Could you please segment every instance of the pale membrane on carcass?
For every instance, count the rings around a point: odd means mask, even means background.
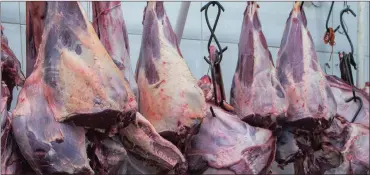
[[[239,43],[239,55],[238,64],[234,76],[231,91],[231,96],[230,101],[231,105],[235,107],[236,111],[241,118],[252,124],[256,124],[260,126],[265,125],[270,125],[275,122],[275,117],[284,117],[288,107],[288,102],[285,95],[285,92],[277,78],[274,67],[271,54],[267,46],[266,40],[263,34],[257,12],[258,5],[254,2],[253,3],[249,3],[244,13],[244,18]],[[265,118],[264,122],[249,118],[255,115],[259,118]]]
[[[205,114],[205,100],[202,92],[198,86],[196,81],[189,69],[178,48],[176,37],[173,31],[163,8],[163,2],[148,2],[145,12],[144,21],[144,29],[140,57],[137,65],[136,74],[137,81],[140,93],[140,111],[154,126],[158,133],[169,131],[177,133],[184,128],[192,128],[200,123]]]
[[[326,78],[330,86],[335,98],[337,105],[337,115],[338,115],[345,118],[348,122],[351,122],[356,113],[360,106],[360,104],[358,100],[356,102],[353,100],[349,102],[345,101],[353,97],[352,87],[345,82],[341,79],[335,76],[331,75],[326,75]],[[355,95],[361,98],[362,102],[362,107],[359,112],[354,122],[369,127],[369,122],[370,124],[369,117],[370,104],[369,102],[370,98],[369,94],[362,90],[356,87],[353,87],[355,91]]]
[[[97,1],[92,3],[93,7],[93,26],[100,40],[113,60],[114,62],[124,75],[136,97],[137,95],[138,87],[132,71],[130,60],[130,53],[129,47],[128,34],[122,12],[121,6],[121,2],[114,1],[108,2],[99,2]]]
[[[359,124],[348,123],[344,128],[348,132],[343,132],[343,136],[341,132],[340,135],[346,140],[342,140],[345,142],[343,146],[337,148],[340,149],[344,159],[344,161],[339,167],[331,169],[325,172],[325,174],[365,174],[369,172],[369,149],[370,151],[369,142],[369,128]]]
[[[35,74],[31,79],[40,79],[35,77],[36,72],[45,83],[42,87],[44,90],[44,94],[57,121],[62,121],[73,118],[76,114],[87,114],[111,110],[121,112],[131,111],[137,108],[135,97],[129,85],[114,63],[101,43],[94,30],[84,13],[82,13],[83,9],[79,8],[80,12],[76,15],[81,19],[66,19],[70,14],[65,14],[54,12],[55,14],[48,13],[49,21],[53,21],[55,25],[46,25],[43,37],[43,43],[40,47],[35,69],[33,73]],[[25,115],[19,110],[15,110],[14,116]],[[67,20],[81,20],[84,25],[79,25],[75,22]]]
[[[277,73],[279,80],[286,91],[286,95],[289,101],[289,107],[287,113],[287,119],[289,122],[293,122],[302,127],[302,129],[326,128],[328,124],[328,120],[336,114],[336,103],[332,92],[325,78],[325,73],[321,70],[311,36],[307,28],[307,21],[303,9],[300,9],[300,3],[295,3],[294,7],[287,21],[277,60]]]
[[[85,133],[84,128],[75,125],[103,129],[107,129],[131,117],[128,115],[137,109],[135,97],[123,75],[114,63],[101,43],[78,2],[47,2],[47,12],[44,31],[37,58],[35,68],[26,81],[19,95],[17,105],[13,113],[13,133],[23,155],[36,173],[41,174],[93,174],[86,152]]]

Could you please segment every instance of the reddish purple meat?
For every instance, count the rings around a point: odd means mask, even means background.
[[[262,32],[261,25],[258,16],[257,10],[258,6],[256,2],[248,2],[248,5],[244,13],[244,18],[239,43],[239,56],[236,70],[235,72],[231,89],[230,104],[234,107],[236,112],[241,119],[254,126],[268,128],[275,124],[277,116],[284,118],[288,107],[288,102],[284,91],[276,75],[271,54],[267,46],[266,40]]]
[[[121,8],[121,2],[116,1],[108,2],[100,2],[96,1],[92,2],[93,8],[93,26],[100,40],[112,58],[114,62],[124,75],[134,93],[136,97],[139,97],[137,93],[138,89],[136,81],[134,78],[130,62],[130,55],[128,35],[124,20],[123,15]]]
[[[213,91],[212,83],[209,77],[204,76],[198,82],[204,93],[209,103],[207,104],[208,110],[211,106],[215,115],[215,117],[209,109],[200,126],[199,132],[192,138],[191,144],[187,153],[187,159],[189,162],[189,169],[190,173],[203,173],[222,174],[226,173],[237,174],[266,174],[269,170],[275,155],[275,138],[269,130],[251,126],[240,120],[238,116],[227,112],[223,109],[211,104],[211,99],[214,97],[209,98],[209,93]]]
[[[39,46],[40,48],[40,43],[41,43],[44,26],[44,21],[46,18],[46,10],[47,2],[43,1],[27,1],[26,4],[26,58],[27,56],[26,63],[26,76],[28,77],[32,72],[34,68],[36,62],[38,50]]]
[[[37,174],[50,174],[54,173],[67,174],[93,174],[86,153],[85,129],[76,125],[93,128],[108,129],[129,122],[137,108],[136,100],[127,82],[104,48],[78,2],[47,2],[47,13],[42,40],[39,48],[35,68],[32,73],[27,79],[24,86],[19,95],[17,105],[13,113],[13,120],[12,127],[15,138],[23,155]]]
[[[344,118],[350,123],[357,112],[360,106],[360,102],[351,101],[347,103],[346,100],[351,98],[353,95],[352,91],[352,87],[344,81],[336,76],[326,75],[326,78],[330,86],[335,98],[337,105],[337,115],[338,115]],[[354,87],[356,95],[357,96],[361,98],[362,102],[362,107],[354,121],[354,123],[358,123],[368,127],[370,122],[369,120],[370,102],[369,104],[370,99],[370,95],[366,92],[356,87]]]
[[[334,121],[331,127],[325,131],[326,139],[334,145],[339,149],[343,157],[344,161],[339,167],[331,169],[325,172],[325,174],[368,174],[370,170],[369,159],[369,149],[370,151],[369,142],[369,128],[363,125],[354,123],[349,123],[344,117],[337,116]]]
[[[197,85],[197,81],[193,76],[186,62],[183,58],[179,49],[176,37],[165,11],[163,2],[148,2],[144,12],[142,44],[136,70],[136,79],[138,84],[140,96],[139,104],[141,113],[152,123],[158,133],[176,145],[183,151],[184,146],[187,142],[188,135],[192,135],[194,130],[200,123],[205,114],[206,106],[205,100],[202,91]]]
[[[291,124],[305,130],[321,130],[327,128],[329,125],[329,121],[336,113],[337,107],[334,96],[325,78],[325,74],[320,68],[311,35],[307,28],[307,20],[304,11],[300,7],[301,2],[296,2],[287,21],[278,55],[277,64],[277,74],[280,82],[285,90],[289,103],[287,114],[287,121]]]
[[[24,82],[25,78],[21,70],[20,62],[19,61],[11,49],[8,45],[8,40],[6,36],[3,33],[4,28],[0,25],[1,31],[1,48],[0,52],[1,54],[1,58],[0,67],[2,72],[1,76],[1,81],[4,81],[9,91],[10,92],[6,102],[6,110],[10,110],[12,99],[13,101],[13,90],[15,86],[22,86]]]

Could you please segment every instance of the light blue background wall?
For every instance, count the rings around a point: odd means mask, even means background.
[[[195,77],[198,78],[207,73],[208,68],[202,57],[208,53],[206,48],[209,34],[204,17],[204,13],[200,13],[200,8],[207,2],[192,2],[190,7],[186,24],[180,47],[182,53]],[[237,46],[239,38],[244,11],[246,6],[246,2],[221,2],[225,9],[221,16],[216,32],[222,46],[228,46],[229,49],[225,52],[224,59],[222,65],[226,95],[229,96],[230,87],[236,64],[238,51]],[[320,63],[323,67],[327,61],[332,69],[328,69],[328,73],[332,74],[339,75],[338,58],[337,51],[350,51],[349,45],[344,35],[336,34],[336,43],[332,59],[329,63],[331,47],[323,43],[323,35],[325,31],[325,22],[331,2],[315,2],[319,7],[310,6],[310,3],[306,3],[305,10],[308,22],[308,26],[313,38]],[[23,72],[25,69],[26,58],[25,41],[25,2],[1,2],[1,22],[5,29],[4,32],[8,38],[10,46],[21,63]],[[259,12],[260,20],[262,24],[262,29],[267,40],[270,50],[275,62],[286,20],[294,2],[259,2],[260,7]],[[130,49],[131,55],[131,63],[134,70],[138,57],[141,43],[142,23],[143,10],[147,2],[122,2],[122,8],[129,34]],[[366,59],[365,63],[367,68],[364,73],[368,82],[369,79],[369,5],[367,2],[365,22],[366,30],[365,34],[366,40],[364,48],[366,51],[365,55]],[[355,56],[356,58],[357,38],[357,20],[351,15],[345,15],[345,19],[352,40],[355,48]],[[180,7],[181,2],[165,2],[165,7],[171,23],[174,28]],[[330,26],[335,25],[339,25],[339,14],[343,7],[343,2],[336,2],[334,6],[333,13],[330,20]],[[91,2],[81,2],[90,19],[91,20]],[[357,2],[347,2],[356,13],[357,11]],[[215,17],[216,9],[211,9],[210,17]],[[13,95],[17,95],[19,91],[15,91]],[[14,99],[13,106],[17,103]]]

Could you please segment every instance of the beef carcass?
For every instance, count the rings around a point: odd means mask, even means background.
[[[251,126],[244,122],[237,116],[228,112],[223,109],[212,104],[210,93],[213,89],[210,77],[204,75],[198,82],[203,91],[208,102],[207,105],[208,109],[207,113],[200,126],[199,133],[193,136],[190,146],[187,153],[187,158],[189,162],[189,173],[201,173],[205,174],[210,173],[215,174],[219,173],[226,174],[264,174],[269,171],[275,154],[275,138],[270,130]]]
[[[184,174],[187,170],[187,163],[184,157],[178,148],[170,142],[161,137],[147,119],[144,118],[141,114],[137,112],[135,121],[131,123],[126,127],[119,129],[121,139],[125,147],[129,153],[129,163],[128,163],[130,167],[137,170],[134,172],[128,172],[134,174],[149,174],[159,173],[163,174],[171,171],[177,174]]]
[[[369,149],[370,151],[369,142],[369,127],[365,126],[361,124],[353,123],[349,123],[344,117],[336,116],[330,128],[325,131],[324,138],[328,141],[332,143],[336,148],[340,150],[343,157],[344,161],[339,167],[331,169],[325,172],[325,174],[369,174],[370,169],[369,160]]]
[[[85,133],[84,128],[74,125],[106,129],[116,124],[122,124],[121,119],[127,121],[133,116],[129,111],[135,111],[137,107],[135,98],[126,81],[100,42],[94,30],[83,11],[82,7],[76,2],[47,2],[47,15],[45,21],[45,26],[34,71],[27,79],[18,99],[17,106],[13,113],[13,121],[12,125],[14,135],[23,155],[36,173],[60,173],[67,174],[84,173],[89,174],[93,173],[86,156]]]
[[[277,68],[277,72],[278,78],[284,89],[287,97],[289,101],[289,105],[287,113],[287,122],[292,125],[304,130],[314,130],[319,131],[328,128],[330,119],[332,119],[336,113],[336,104],[334,96],[328,84],[324,73],[319,65],[311,35],[307,28],[307,20],[303,8],[300,7],[301,2],[296,2],[287,21],[279,52],[278,51]]]
[[[118,136],[108,137],[108,135],[98,131],[90,130],[86,133],[87,138],[90,142],[87,147],[87,153],[90,160],[90,164],[94,172],[98,173],[102,175],[108,174],[110,175],[121,174],[125,174],[126,170],[127,160],[127,153]]]
[[[337,115],[338,115],[345,118],[348,122],[351,122],[353,118],[356,114],[360,106],[359,102],[351,101],[347,103],[346,100],[351,99],[349,98],[353,97],[352,87],[343,80],[333,75],[326,75],[326,78],[330,86],[335,98],[337,105]],[[353,87],[355,91],[356,96],[358,96],[362,101],[362,107],[358,113],[357,117],[354,121],[354,123],[358,123],[366,126],[369,127],[369,114],[370,106],[369,108],[370,95],[366,92],[356,87]]]
[[[1,112],[0,116],[1,124],[1,174],[17,174],[21,175],[27,172],[31,172],[29,167],[26,161],[22,156],[16,143],[13,137],[11,130],[11,118],[6,108],[7,101],[10,94],[9,90],[3,81],[1,84],[1,95],[0,108]]]
[[[7,37],[4,35],[3,30],[4,30],[2,26],[0,26],[1,30],[1,51],[0,49],[1,57],[0,67],[1,69],[1,81],[4,81],[10,93],[8,97],[7,96],[6,106],[6,110],[10,110],[12,99],[13,101],[13,90],[15,86],[22,86],[24,82],[25,78],[21,70],[21,66],[19,61],[9,46]]]
[[[93,26],[100,40],[117,66],[122,72],[129,83],[131,88],[138,99],[137,88],[137,84],[134,78],[130,62],[130,55],[128,35],[124,20],[123,15],[121,8],[121,2],[92,2],[93,8]]]
[[[26,71],[26,76],[28,77],[32,72],[34,68],[34,66],[36,62],[37,53],[42,39],[42,35],[44,27],[44,20],[46,17],[46,10],[47,2],[40,2],[42,1],[34,2],[30,1],[26,2],[26,54],[27,58]]]
[[[136,78],[139,89],[139,110],[153,125],[157,132],[180,148],[184,146],[186,135],[192,135],[196,126],[200,124],[201,120],[205,116],[206,106],[205,100],[201,89],[197,86],[197,82],[190,71],[180,52],[175,34],[172,29],[164,8],[163,2],[148,2],[144,14],[143,24],[144,26],[140,56],[137,64],[136,73]]]
[[[267,128],[269,128],[276,124],[277,118],[284,118],[288,107],[288,102],[284,90],[276,76],[275,69],[271,54],[267,46],[266,40],[262,31],[260,22],[258,16],[257,9],[259,8],[257,2],[248,2],[248,5],[245,10],[241,33],[239,43],[239,56],[235,73],[233,79],[230,96],[230,104],[235,108],[236,112],[243,120],[252,125]]]

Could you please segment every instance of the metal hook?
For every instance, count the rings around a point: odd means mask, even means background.
[[[363,103],[361,98],[357,96],[353,96],[355,97],[352,97],[346,100],[345,102],[347,103],[353,100],[356,101],[356,99],[359,103],[360,104],[359,107],[351,121],[351,123],[353,123],[357,117],[359,113],[363,106]]]
[[[351,12],[354,17],[356,17],[356,14],[352,11],[353,10],[349,8],[349,6],[346,7],[346,8],[341,11],[340,16],[340,20],[341,26],[344,32],[351,47],[351,53],[349,54],[353,54],[354,52],[353,45],[351,40],[348,34],[346,29],[344,27],[343,19],[343,15],[345,12],[349,13],[347,12]]]
[[[208,43],[208,52],[210,53],[209,47],[210,47],[212,39],[214,39],[218,48],[219,59],[215,61],[217,62],[214,63],[218,64],[220,63],[223,57],[223,51],[224,53],[227,49],[227,47],[226,47],[222,49],[222,48],[215,34],[215,30],[217,26],[219,18],[220,18],[221,10],[224,11],[224,7],[217,1],[211,1],[209,2],[201,8],[201,13],[204,9],[205,11],[205,17],[207,25],[211,33]],[[208,10],[211,4],[213,6],[217,5],[218,9],[218,11],[215,22],[212,29],[212,27],[211,27],[208,16]],[[210,65],[210,61],[205,58],[206,62]]]
[[[326,24],[326,29],[328,33],[329,31],[329,26],[328,28],[329,19],[331,15],[334,3],[334,2],[333,0],[330,8],[329,13],[327,17]],[[334,33],[340,28],[340,25],[339,25],[335,28]]]

